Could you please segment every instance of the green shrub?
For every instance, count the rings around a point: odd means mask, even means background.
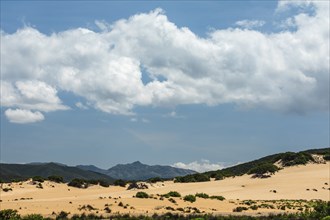
[[[249,209],[246,207],[239,206],[235,208],[234,207],[233,212],[241,212]]]
[[[222,201],[225,200],[225,197],[221,196],[210,196],[210,199],[214,199]]]
[[[68,215],[70,214],[64,211],[62,211],[56,216],[56,220],[64,220],[68,219]]]
[[[196,197],[205,198],[205,199],[209,198],[209,195],[204,193],[196,193],[195,195]]]
[[[142,192],[137,192],[135,197],[138,198],[149,198],[149,195],[145,192],[144,192],[140,191]]]
[[[30,214],[28,215],[23,217],[22,219],[25,220],[44,220],[43,216],[39,214]]]
[[[218,172],[219,173],[216,173],[215,177],[214,175],[215,180],[223,180],[225,178],[224,175]]]
[[[172,197],[181,197],[181,194],[179,192],[175,191],[169,191],[171,192],[167,192],[169,193],[162,195],[167,198]]]
[[[288,152],[283,154],[277,159],[280,159],[282,162],[283,166],[287,166],[302,165],[306,164],[310,161],[314,161],[313,156],[312,158],[311,154],[303,152],[295,153],[292,152]]]
[[[188,201],[192,203],[196,201],[196,197],[193,195],[186,195],[183,199],[185,200],[183,201]]]
[[[20,215],[18,214],[17,210],[9,209],[3,209],[5,210],[0,210],[0,219],[3,220],[13,220],[20,219]]]
[[[117,179],[119,180],[115,180],[113,184],[113,185],[117,186],[126,187],[127,182],[121,179]]]
[[[329,161],[330,161],[330,154],[325,154],[323,157],[324,160]]]
[[[189,182],[203,182],[210,181],[210,177],[208,175],[204,174],[199,174],[200,173],[196,174],[193,174],[181,177],[176,177],[174,182],[180,182],[184,183]]]
[[[146,181],[148,182],[153,183],[159,182],[163,182],[163,179],[159,177],[155,177],[154,178],[150,178]]]
[[[72,180],[68,183],[68,187],[69,186],[80,188],[87,188],[88,186],[88,184],[86,180],[82,179],[77,179],[77,178]]]
[[[44,178],[40,176],[34,176],[32,179],[33,181],[40,182],[40,183],[44,182]]]
[[[259,164],[259,165],[249,170],[248,174],[261,174],[270,173],[274,173],[279,170],[279,168],[273,164],[269,163],[262,163],[264,164]]]
[[[64,182],[63,177],[59,176],[51,175],[53,176],[49,176],[47,179],[50,181],[58,183],[63,183]]]
[[[99,180],[99,185],[103,187],[109,187],[110,185],[110,183],[104,180]]]

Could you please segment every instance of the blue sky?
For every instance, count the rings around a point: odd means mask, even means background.
[[[258,158],[269,154],[286,151],[295,151],[329,146],[329,36],[329,8],[327,2],[239,1],[183,1],[101,2],[77,1],[1,1],[1,161],[9,163],[41,162],[54,161],[71,165],[84,164],[93,164],[103,168],[108,168],[118,163],[127,163],[139,160],[148,164],[166,164],[201,170],[206,170]]]

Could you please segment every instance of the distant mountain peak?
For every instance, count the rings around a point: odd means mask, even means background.
[[[177,168],[169,166],[155,165],[150,165],[144,164],[139,161],[134,161],[136,162],[125,164],[119,164],[109,169],[105,172],[103,173],[105,174],[112,177],[116,179],[133,180],[145,180],[151,178],[157,177],[164,178],[173,178],[178,176],[182,176],[196,173],[195,171],[184,169]]]

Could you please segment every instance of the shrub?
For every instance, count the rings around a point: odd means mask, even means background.
[[[145,192],[137,192],[135,197],[138,198],[149,198],[149,195]]]
[[[125,205],[121,202],[119,202],[118,206],[123,207]]]
[[[3,188],[2,190],[5,192],[12,191],[12,188]]]
[[[239,206],[235,208],[234,207],[233,212],[241,212],[249,209],[246,207]]]
[[[196,197],[205,198],[205,199],[209,198],[209,195],[204,193],[196,193],[195,195]]]
[[[329,161],[330,161],[330,154],[325,154],[323,157],[324,160]]]
[[[82,179],[77,179],[77,178],[72,180],[68,183],[68,187],[69,186],[80,188],[87,188],[88,186],[88,184],[86,180]]]
[[[215,180],[223,180],[225,178],[223,174],[219,173],[216,173],[215,177],[214,175]]]
[[[112,210],[108,207],[105,207],[104,210],[106,213],[111,213]]]
[[[173,203],[176,204],[176,202],[173,198],[169,198],[168,200]]]
[[[193,195],[186,195],[183,199],[185,200],[183,201],[188,201],[192,203],[196,201],[196,197]]]
[[[37,188],[43,189],[43,186],[41,182],[40,181],[36,187]]]
[[[313,157],[309,154],[304,152],[295,153],[291,152],[287,152],[282,155],[277,159],[281,159],[283,166],[290,166],[299,165],[303,165],[309,162],[310,161],[314,161]]]
[[[210,196],[210,199],[214,199],[222,201],[225,200],[225,197],[221,196]]]
[[[122,180],[123,179],[119,179],[114,181],[113,185],[118,186],[125,187],[126,185],[126,181]]]
[[[210,177],[208,175],[204,174],[199,174],[200,173],[196,174],[193,174],[181,177],[176,177],[174,182],[183,182],[181,183],[190,182],[203,182],[210,181]]]
[[[167,198],[172,197],[181,197],[181,194],[179,192],[175,191],[169,191],[171,192],[167,192],[169,193],[162,195]]]
[[[44,220],[43,216],[39,214],[30,214],[28,215],[23,217],[22,219],[25,220]]]
[[[56,220],[64,220],[68,219],[68,215],[70,214],[64,211],[62,211],[56,216]]]
[[[86,205],[81,206],[83,207],[77,208],[81,211],[82,210],[92,211],[90,210],[95,210],[97,209],[92,206],[88,204]]]
[[[63,177],[59,176],[51,175],[53,176],[49,176],[47,179],[50,181],[58,183],[63,183],[64,181]]]
[[[279,168],[273,164],[269,163],[262,163],[264,164],[259,164],[259,165],[249,170],[248,174],[257,174],[261,175],[267,173],[272,173],[272,174],[276,172]]]
[[[163,179],[159,177],[153,177],[155,178],[151,178],[147,180],[148,182],[153,183],[159,182],[163,182]]]
[[[40,176],[34,176],[32,179],[33,181],[40,182],[40,183],[44,182],[44,178]]]
[[[253,210],[257,210],[258,208],[258,206],[257,205],[253,205],[249,207]]]
[[[18,214],[17,210],[9,209],[3,209],[5,210],[0,210],[0,219],[3,220],[20,219],[20,215]]]

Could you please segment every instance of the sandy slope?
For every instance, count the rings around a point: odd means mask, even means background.
[[[195,207],[202,211],[210,213],[231,213],[234,207],[238,206],[241,201],[249,199],[255,200],[306,199],[304,200],[318,199],[330,201],[330,163],[326,164],[311,164],[304,166],[298,166],[283,169],[270,178],[266,179],[253,179],[248,175],[232,178],[228,178],[224,180],[199,183],[174,183],[170,181],[154,184],[148,189],[144,191],[155,196],[153,199],[143,199],[133,198],[137,191],[135,190],[127,190],[121,187],[112,187],[106,188],[98,186],[93,186],[86,189],[79,189],[68,186],[64,184],[59,184],[48,182],[43,183],[43,189],[39,189],[28,181],[23,183],[2,184],[2,188],[11,187],[13,191],[5,192],[1,191],[0,200],[1,198],[0,208],[5,209],[10,208],[19,210],[20,214],[36,213],[40,213],[46,216],[51,216],[52,212],[58,213],[63,210],[72,213],[70,214],[88,212],[87,210],[77,210],[81,207],[88,204],[99,210],[91,211],[92,213],[105,214],[104,208],[108,205],[112,212],[141,214],[163,213],[168,212],[165,208],[169,206],[175,209],[179,207],[183,208],[188,207]],[[202,192],[212,195],[221,195],[225,197],[225,201],[198,198],[195,203],[186,202],[176,197],[177,204],[171,203],[168,199],[160,200],[158,194],[164,194],[170,191],[177,191],[184,195]],[[253,213],[262,212],[277,212],[280,210],[259,209]],[[124,205],[128,204],[127,209],[117,205],[121,201]],[[270,191],[276,189],[276,193]],[[254,212],[250,210],[246,212]]]

